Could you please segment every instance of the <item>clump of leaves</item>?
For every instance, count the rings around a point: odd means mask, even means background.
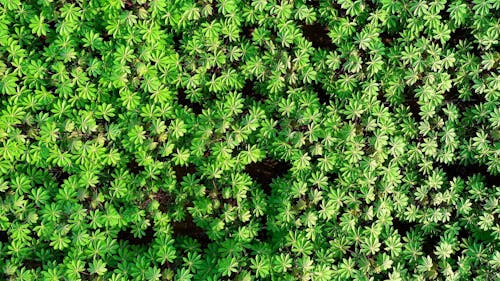
[[[0,280],[429,280],[500,280],[500,105],[498,0],[376,1],[159,0],[65,1],[0,0]]]

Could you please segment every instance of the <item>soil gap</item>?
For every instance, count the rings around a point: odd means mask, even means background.
[[[132,232],[130,228],[128,228],[124,230],[120,230],[117,236],[117,240],[125,241],[129,243],[127,244],[134,245],[146,245],[150,244],[153,240],[155,232],[153,228],[153,224],[151,224],[145,231],[145,235],[141,237],[135,237]]]
[[[258,101],[263,102],[265,102],[267,98],[258,90],[258,85],[256,85],[254,80],[250,80],[246,79],[242,92],[243,97],[249,98],[249,99]]]
[[[197,225],[193,220],[192,216],[188,212],[186,218],[186,219],[181,222],[171,222],[173,230],[173,237],[180,237],[185,236],[194,239],[200,243],[202,249],[207,248],[210,240],[205,230]]]
[[[23,260],[23,267],[28,270],[32,270],[37,269],[42,267],[42,262],[37,260],[31,259],[25,260],[27,259]]]
[[[9,236],[7,232],[5,231],[0,231],[0,242],[3,243],[8,243],[9,239]]]
[[[196,166],[193,164],[191,163],[187,166],[182,166],[178,165],[172,166],[173,171],[174,170],[177,182],[181,182],[184,176],[185,176],[188,174],[192,174],[196,173]]]
[[[401,236],[406,236],[406,233],[416,226],[417,226],[417,223],[413,222],[402,221],[398,218],[394,217],[393,220],[393,225],[394,229],[396,229]]]
[[[182,89],[178,89],[178,95],[177,93],[178,103],[181,105],[186,106],[189,110],[189,108],[192,109],[195,114],[201,114],[203,109],[203,107],[200,103],[196,102],[193,102],[189,99],[188,99],[184,89],[180,88]]]
[[[437,237],[430,236],[425,238],[424,239],[422,243],[422,252],[427,256],[433,257],[435,256],[434,251],[435,247],[433,247],[439,243],[437,242],[439,242]]]
[[[312,24],[303,24],[301,28],[304,36],[307,40],[311,42],[314,48],[322,48],[326,49],[333,50],[335,46],[332,42],[331,38],[328,35],[328,30],[327,26],[322,25],[319,23]]]
[[[317,95],[319,100],[320,104],[325,106],[329,105],[330,101],[330,97],[327,92],[323,87],[321,83],[320,83],[317,82],[312,84],[313,88]]]
[[[264,191],[267,195],[271,195],[271,190],[270,185],[273,179],[281,176],[287,173],[291,167],[291,165],[289,162],[281,161],[270,158],[267,158],[259,162],[249,164],[245,167],[245,171],[249,174],[253,181],[261,185]]]
[[[160,190],[154,195],[154,199],[158,201],[159,205],[158,209],[164,213],[167,213],[169,208],[168,207],[174,200],[170,194],[164,191]]]
[[[252,40],[252,34],[255,29],[257,26],[255,25],[253,26],[243,26],[242,29],[242,33],[243,37],[248,39],[251,40]]]
[[[70,174],[65,171],[60,167],[55,167],[50,170],[50,173],[54,178],[59,185],[61,185],[63,184],[65,180],[69,178]]]
[[[405,99],[404,105],[408,106],[412,115],[412,116],[417,124],[421,122],[422,119],[419,113],[420,113],[420,105],[418,104],[418,100],[414,98],[413,93],[412,93],[410,88],[409,87],[405,87],[404,93]]]
[[[467,180],[468,178],[478,174],[483,178],[486,185],[491,186],[498,185],[500,182],[500,175],[492,175],[487,171],[487,167],[484,165],[480,165],[476,164],[468,166],[459,164],[439,164],[438,167],[442,168],[447,175],[450,180],[454,177],[459,177],[463,179],[463,180]]]
[[[136,160],[137,159],[133,158],[127,163],[127,168],[130,173],[135,175],[141,173],[143,170],[144,172],[144,167],[139,165]]]

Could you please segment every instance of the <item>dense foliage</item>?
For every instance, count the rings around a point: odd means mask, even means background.
[[[500,86],[499,65],[500,1],[490,0],[339,0],[333,1],[271,0],[0,0],[0,279],[13,280],[309,280],[500,280]]]

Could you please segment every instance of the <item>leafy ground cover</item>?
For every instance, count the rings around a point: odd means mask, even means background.
[[[500,151],[499,0],[421,0],[343,0],[329,1],[281,0],[0,0],[0,280],[240,280],[500,280]]]

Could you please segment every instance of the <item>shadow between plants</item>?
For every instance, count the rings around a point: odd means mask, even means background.
[[[267,158],[259,162],[248,164],[244,170],[249,174],[253,181],[261,185],[264,191],[267,195],[271,195],[271,190],[270,185],[273,179],[281,176],[287,173],[291,167],[290,162],[280,161],[271,158]]]

